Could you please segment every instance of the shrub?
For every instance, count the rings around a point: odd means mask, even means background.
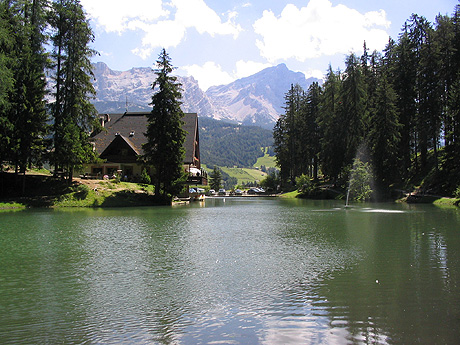
[[[149,175],[148,174],[146,169],[143,169],[141,175],[141,183],[144,184],[149,184],[151,183],[151,179]]]
[[[295,178],[297,191],[298,190],[301,193],[309,193],[312,188],[312,183],[310,177],[304,174],[302,174],[302,175]]]
[[[454,193],[454,197],[456,198],[460,198],[460,186],[458,186]]]

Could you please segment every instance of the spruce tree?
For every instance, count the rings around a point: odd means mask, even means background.
[[[44,139],[47,127],[46,103],[44,97],[46,93],[46,86],[45,71],[47,60],[45,49],[46,37],[44,33],[46,25],[45,15],[47,7],[47,0],[10,1],[6,3],[5,9],[12,36],[13,45],[10,50],[10,57],[12,76],[14,80],[13,87],[9,94],[9,106],[7,112],[12,131],[9,142],[10,152],[10,160],[15,166],[16,173],[20,172],[25,175],[27,167],[33,163],[40,163],[45,150]],[[25,177],[24,175],[22,187],[23,193],[25,189]]]
[[[323,88],[320,104],[319,125],[322,132],[321,147],[321,151],[320,155],[323,173],[331,180],[336,180],[339,176],[344,165],[345,149],[345,138],[344,133],[345,129],[342,120],[342,106],[340,96],[342,86],[339,72],[335,73],[330,65]]]
[[[379,83],[376,90],[375,103],[370,113],[370,128],[368,136],[368,140],[375,172],[377,179],[384,187],[388,187],[393,182],[397,181],[398,173],[398,148],[400,137],[400,129],[399,116],[396,105],[397,97],[395,92],[385,72],[383,70],[379,78]]]
[[[303,122],[301,112],[303,103],[306,95],[300,85],[291,85],[290,89],[285,95],[285,113],[280,116],[274,128],[274,149],[276,154],[277,164],[280,168],[280,175],[282,183],[287,183],[294,185],[296,176],[300,176],[305,166],[302,142],[303,135],[301,122]]]
[[[220,189],[221,185],[222,173],[220,169],[216,166],[214,166],[213,170],[210,174],[210,187],[216,191],[217,191]]]
[[[305,147],[306,155],[309,161],[309,176],[312,177],[316,180],[318,177],[318,172],[319,156],[321,148],[320,142],[322,135],[321,130],[319,125],[320,115],[321,88],[316,81],[309,86],[306,96],[304,110],[304,132],[302,138],[301,145]]]
[[[361,66],[358,59],[354,54],[350,54],[345,60],[346,68],[344,72],[344,78],[342,84],[341,101],[343,102],[342,113],[343,124],[345,131],[345,165],[351,165],[359,147],[363,141],[366,125],[367,116],[366,109],[366,101],[367,97],[365,84]]]
[[[90,58],[97,53],[89,46],[94,39],[93,33],[79,0],[56,0],[53,4],[50,18],[50,22],[53,30],[52,41],[53,45],[54,81],[54,95],[55,101],[52,106],[54,150],[53,159],[56,170],[66,168],[70,184],[74,168],[78,167],[85,163],[89,162],[95,158],[94,153],[88,139],[92,127],[96,125],[97,111],[90,101],[95,93],[91,80],[93,76]]]
[[[0,3],[0,165],[7,160],[10,155],[10,146],[13,130],[12,124],[8,115],[11,108],[10,96],[13,89],[14,84],[12,64],[13,58],[11,53],[14,44],[12,38],[13,34],[11,30],[10,22],[8,12],[8,8],[6,2],[2,1]]]
[[[412,155],[415,151],[415,125],[417,109],[416,100],[416,68],[417,66],[416,59],[409,36],[407,23],[403,29],[396,47],[394,48],[396,57],[394,61],[393,72],[394,77],[393,81],[395,90],[397,94],[397,106],[399,110],[401,127],[400,136],[400,142],[398,150],[401,162],[400,167],[402,177],[406,179],[410,176],[411,161]]]
[[[185,131],[182,129],[183,123],[182,119],[184,115],[181,109],[181,86],[176,77],[171,75],[174,68],[171,63],[171,59],[164,48],[156,62],[157,68],[154,70],[157,77],[152,86],[154,92],[151,105],[154,107],[148,116],[148,125],[146,135],[147,139],[147,143],[143,145],[144,154],[143,159],[146,164],[153,167],[153,183],[155,187],[155,194],[163,200],[168,200],[172,197],[174,193],[178,193],[180,188],[180,183],[184,175],[183,163],[185,151],[184,149]]]

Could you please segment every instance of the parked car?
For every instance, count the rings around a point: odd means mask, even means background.
[[[241,196],[243,193],[243,191],[239,189],[236,189],[235,192],[236,197],[237,196]]]
[[[262,188],[252,187],[248,190],[248,194],[253,194],[251,195],[260,194],[264,194],[265,192],[266,191]]]
[[[220,196],[225,196],[226,194],[226,193],[225,189],[219,189],[218,194]]]
[[[208,192],[208,195],[212,196],[216,194],[215,190],[214,189],[210,189]]]

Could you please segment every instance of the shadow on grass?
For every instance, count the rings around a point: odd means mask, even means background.
[[[0,203],[9,203],[13,202],[27,207],[39,207],[43,208],[52,207],[123,207],[144,206],[171,205],[171,200],[157,197],[153,195],[143,192],[130,190],[124,190],[111,193],[108,195],[99,194],[85,186],[74,182],[69,186],[68,180],[56,179],[51,176],[41,175],[25,175],[25,182],[22,175],[17,176],[13,173],[6,173],[2,172],[0,175]],[[22,193],[23,182],[25,187]]]
[[[154,195],[150,195],[145,193],[141,193],[130,190],[125,190],[116,192],[109,196],[105,198],[101,204],[96,204],[92,207],[122,207],[145,206],[171,205],[171,201],[164,198],[159,198]]]

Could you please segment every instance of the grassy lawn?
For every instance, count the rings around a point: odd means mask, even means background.
[[[14,202],[0,202],[0,212],[5,211],[17,210],[21,210],[26,208],[26,206],[20,203]]]
[[[264,179],[267,175],[267,174],[259,170],[255,169],[244,168],[241,170],[243,170],[252,177],[252,181],[256,181],[254,180],[260,181]]]
[[[297,191],[293,191],[291,192],[285,193],[280,196],[283,198],[289,199],[293,199],[296,198],[299,194],[299,192]]]
[[[259,182],[265,178],[267,174],[257,169],[249,168],[239,168],[219,167],[220,169],[231,177],[235,177],[238,181],[238,185],[242,185],[244,183],[259,181]],[[201,166],[210,174],[213,170],[203,165]]]
[[[460,199],[452,198],[441,198],[437,200],[432,204],[439,206],[448,207],[458,207],[460,204]]]
[[[276,167],[276,163],[275,158],[274,156],[270,156],[266,153],[266,149],[265,148],[265,153],[263,157],[259,157],[257,161],[254,165],[254,167],[260,168],[263,165],[268,168],[271,167]]]

